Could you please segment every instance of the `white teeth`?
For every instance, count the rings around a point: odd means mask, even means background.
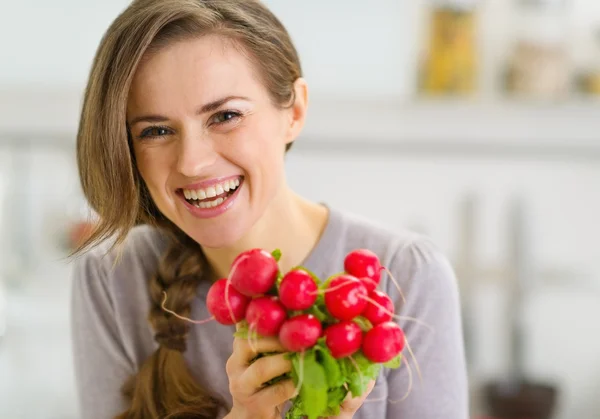
[[[220,197],[215,200],[211,201],[203,201],[195,202],[194,205],[198,208],[212,208],[222,204],[223,202],[227,200],[227,197],[223,198],[224,197]]]
[[[206,197],[209,198],[215,197],[217,194],[217,193],[214,187],[211,186],[211,187],[206,188]]]
[[[202,189],[193,190],[185,189],[183,191],[185,198],[189,200],[193,199],[196,200],[203,200],[209,198],[213,198],[219,195],[235,190],[240,184],[239,178],[237,179],[233,179]]]

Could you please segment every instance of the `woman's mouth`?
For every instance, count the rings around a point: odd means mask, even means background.
[[[187,202],[197,208],[206,209],[216,208],[228,200],[240,186],[243,181],[243,177],[239,175],[239,177],[222,181],[206,187],[195,189],[183,189],[181,190]]]

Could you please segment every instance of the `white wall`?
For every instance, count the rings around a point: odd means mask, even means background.
[[[404,97],[413,90],[415,75],[414,60],[418,55],[424,29],[423,5],[428,4],[428,0],[374,0],[367,4],[362,0],[307,0],[300,2],[281,0],[264,0],[286,25],[298,46],[306,73],[316,91],[338,95],[385,97]],[[129,2],[125,0],[56,0],[50,3],[40,0],[26,2],[11,1],[5,14],[8,18],[0,26],[0,48],[3,58],[0,70],[0,86],[36,84],[79,88],[84,85],[93,55],[102,35],[110,23]],[[509,0],[487,0],[480,2],[481,13],[479,26],[484,73],[482,77],[483,87],[488,94],[492,94],[498,60],[502,60],[511,41],[513,22]],[[567,17],[573,43],[570,49],[577,63],[585,62],[590,56],[590,27],[600,25],[600,3],[594,0],[571,0],[572,7]]]

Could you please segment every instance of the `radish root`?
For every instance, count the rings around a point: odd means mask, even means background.
[[[173,311],[166,308],[165,304],[167,300],[167,294],[164,290],[163,293],[163,300],[161,306],[162,309],[166,312],[182,320],[189,322],[193,324],[203,324],[215,320],[215,319],[214,315],[207,319],[203,320],[194,320],[180,315]]]
[[[338,290],[348,285],[357,283],[355,282],[357,281],[350,280],[346,281],[345,281],[338,285],[337,286],[318,291],[314,292],[311,292],[310,295],[321,295]]]
[[[408,386],[407,391],[403,397],[399,400],[395,400],[389,399],[385,397],[374,399],[369,399],[365,400],[365,403],[369,403],[376,402],[386,401],[393,404],[399,403],[405,400],[410,394],[413,388],[413,372],[407,357],[404,357],[404,361],[403,361],[406,366],[408,375]],[[410,345],[406,340],[406,347],[412,358],[418,375],[421,382],[423,382],[422,375],[419,366],[418,362]]]
[[[405,342],[407,350],[408,350],[414,362],[415,366],[415,368],[419,377],[421,384],[423,383],[423,380],[419,364],[410,345],[407,340]]]
[[[406,304],[406,299],[398,281],[395,279],[390,270],[386,267],[381,267],[381,270],[385,271],[388,275],[390,279],[397,289],[401,297],[404,304]]]
[[[433,332],[434,332],[434,328],[426,323],[418,319],[413,317],[396,315],[388,310],[386,308],[375,301],[368,297],[361,297],[364,299],[382,310],[387,314],[392,316],[394,318],[400,320],[413,321],[429,329]]]
[[[404,396],[399,400],[389,400],[390,403],[394,404],[399,403],[403,401],[408,397],[412,390],[413,384],[413,378],[412,369],[408,361],[407,360],[406,364],[408,375],[408,377],[409,381],[407,390]]]

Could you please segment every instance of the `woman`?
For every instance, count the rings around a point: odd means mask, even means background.
[[[394,298],[397,312],[431,325],[434,333],[417,323],[401,324],[420,364],[421,377],[404,401],[400,402],[409,387],[408,367],[384,371],[364,397],[345,400],[339,418],[467,419],[467,390],[456,283],[448,261],[424,240],[395,235],[380,226],[298,196],[286,183],[283,157],[302,129],[307,111],[307,87],[294,46],[282,24],[257,0],[135,0],[110,26],[98,49],[85,95],[77,142],[77,155],[83,193],[102,220],[88,245],[102,242],[76,260],[73,289],[73,337],[77,384],[83,418],[276,418],[294,395],[295,387],[289,379],[262,389],[261,384],[291,369],[282,352],[248,365],[255,352],[243,339],[233,339],[234,328],[211,322],[195,327],[160,308],[164,291],[168,296],[167,308],[183,316],[207,319],[206,296],[212,281],[226,276],[235,256],[249,248],[282,249],[281,269],[285,272],[295,265],[304,265],[322,278],[340,270],[345,254],[358,247],[373,250],[403,286],[407,303],[385,277],[380,286]],[[257,352],[280,352],[284,351],[276,339],[259,339]]]

